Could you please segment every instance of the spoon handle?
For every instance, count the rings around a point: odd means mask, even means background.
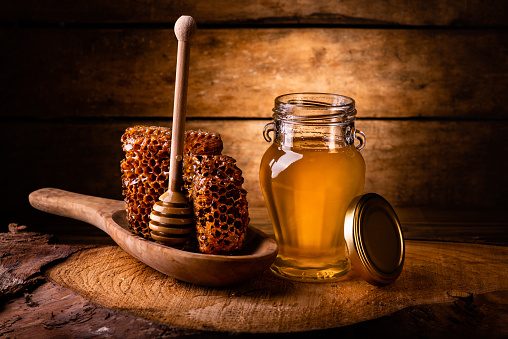
[[[121,210],[125,210],[125,203],[122,201],[97,197],[75,193],[54,188],[43,188],[32,192],[29,196],[29,202],[35,208],[45,212],[82,221],[91,224],[108,233],[108,229],[106,220],[112,216],[114,212]]]
[[[173,192],[177,192],[181,191],[183,147],[185,132],[185,120],[189,69],[190,49],[190,43],[196,31],[197,27],[193,18],[189,16],[182,16],[175,22],[175,33],[178,43],[174,103],[173,116],[172,139],[171,146],[169,191]]]

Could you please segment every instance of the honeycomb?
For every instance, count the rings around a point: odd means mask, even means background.
[[[125,157],[121,162],[122,182],[124,199],[127,205],[127,218],[132,232],[150,240],[150,231],[148,225],[150,220],[149,216],[156,201],[168,188],[170,158],[171,148],[171,129],[162,127],[135,126],[127,129],[121,138]],[[184,171],[192,154],[221,154],[223,146],[220,135],[201,131],[186,131],[185,136],[183,154],[183,166]]]
[[[230,156],[220,155],[198,155],[192,157],[185,181],[190,183],[190,190],[193,202],[196,225],[196,234],[200,252],[214,254],[235,252],[241,249],[245,240],[249,221],[248,208],[246,196],[247,192],[242,187],[243,181],[242,172],[236,165],[236,160]]]
[[[197,227],[197,240],[201,253],[228,253],[241,249],[249,220],[247,207],[246,192],[242,187],[243,179],[241,170],[236,166],[236,162],[232,157],[221,155],[223,147],[220,135],[203,131],[186,131],[184,144],[183,169],[183,184],[193,204]],[[171,129],[153,126],[136,126],[127,129],[121,139],[126,156],[121,162],[122,183],[129,226],[132,232],[150,240],[149,217],[153,206],[160,196],[167,190],[171,147]]]

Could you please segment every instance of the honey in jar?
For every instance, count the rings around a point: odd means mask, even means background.
[[[365,180],[365,163],[359,151],[364,147],[365,139],[363,133],[353,127],[356,114],[353,99],[340,95],[312,93],[286,94],[275,99],[274,121],[265,127],[264,137],[269,140],[269,132],[274,131],[274,140],[263,156],[260,168],[260,182],[279,248],[278,256],[271,268],[276,274],[291,279],[305,281],[328,281],[345,275],[351,270],[344,237],[344,220],[348,206],[355,197],[362,194]],[[360,139],[360,144],[355,146],[354,139]]]

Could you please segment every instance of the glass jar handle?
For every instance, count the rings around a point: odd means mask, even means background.
[[[353,135],[353,139],[358,139],[360,143],[359,144],[356,148],[358,151],[362,151],[365,147],[366,143],[366,137],[364,133],[360,130],[356,129],[354,129]]]
[[[263,130],[263,136],[266,142],[272,142],[272,139],[269,135],[270,132],[274,132],[275,130],[274,124],[275,123],[271,122],[267,124],[266,124]]]

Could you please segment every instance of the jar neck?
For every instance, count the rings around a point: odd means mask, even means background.
[[[274,129],[274,142],[282,146],[303,148],[334,149],[345,147],[354,144],[354,122],[356,118],[355,101],[351,98],[334,94],[312,93],[296,93],[276,97],[273,111]]]
[[[340,125],[319,125],[321,126],[289,123],[283,120],[276,120],[274,123],[274,142],[282,146],[302,148],[336,149],[348,146],[354,144],[354,122],[348,124]]]

